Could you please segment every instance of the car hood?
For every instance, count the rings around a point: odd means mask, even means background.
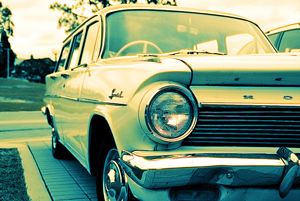
[[[192,57],[176,57],[190,67],[193,72],[191,83],[191,85],[247,85],[254,85],[259,86],[264,85],[268,86],[273,85],[300,86],[300,56],[290,55],[274,54],[266,55],[232,56],[220,56],[198,57],[200,56]]]

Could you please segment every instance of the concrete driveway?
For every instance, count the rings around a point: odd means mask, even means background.
[[[0,141],[3,142],[13,141],[14,142],[20,141],[29,140],[43,139],[50,138],[51,132],[49,125],[47,123],[45,118],[40,111],[35,111],[33,112],[0,112]]]
[[[60,160],[52,158],[51,147],[51,130],[41,112],[37,111],[38,112],[0,112],[0,147],[17,147],[21,156],[25,174],[25,178],[29,194],[33,201],[37,200],[72,201],[76,200],[80,201],[91,200],[97,200],[96,189],[96,184],[95,177],[90,176],[77,160],[70,156],[70,158]]]

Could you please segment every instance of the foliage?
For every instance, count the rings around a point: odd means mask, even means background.
[[[15,60],[16,56],[14,52],[12,50],[10,44],[8,40],[9,36],[13,36],[13,28],[12,28],[14,25],[10,18],[11,18],[12,14],[12,13],[9,8],[5,7],[3,7],[1,0],[0,2],[0,77],[6,77],[7,75],[7,58],[9,55],[9,61],[10,67],[14,65]],[[6,52],[9,51],[9,54]]]
[[[0,2],[0,28],[1,32],[2,30],[6,32],[6,35],[11,36],[13,36],[13,28],[12,28],[14,25],[12,21],[11,20],[12,13],[10,9],[6,7],[3,7],[3,5],[1,1]]]
[[[51,58],[34,59],[32,55],[31,58],[27,60],[25,60],[18,65],[14,67],[13,73],[13,77],[15,77],[30,80],[28,81],[36,82],[45,83],[45,76],[53,72],[55,67],[55,62],[50,59]]]
[[[6,39],[6,41],[2,43],[0,42],[0,45],[1,46],[1,44],[8,44],[3,47],[0,47],[0,70],[0,77],[6,77],[7,75],[7,57],[9,57],[9,66],[11,70],[14,65],[15,59],[16,59],[16,55],[10,47],[10,45],[8,41]],[[9,51],[9,53],[6,52]]]
[[[133,4],[138,3],[138,0],[116,0],[112,1],[108,0],[73,0],[77,2],[76,3],[75,5],[69,6],[65,4],[60,4],[56,2],[51,5],[50,4],[50,9],[54,10],[58,10],[62,12],[62,16],[59,18],[58,22],[58,26],[59,28],[64,27],[66,27],[66,32],[70,32],[72,31],[88,17],[85,17],[83,13],[85,12],[87,7],[90,8],[92,13],[94,13],[98,11],[103,8],[113,5],[118,4]],[[175,6],[177,5],[176,0],[146,0],[148,4],[154,4],[171,5]]]
[[[27,193],[27,189],[24,176],[24,172],[18,150],[16,148],[4,149],[1,148],[0,151],[0,200],[16,200],[29,201],[30,199]]]

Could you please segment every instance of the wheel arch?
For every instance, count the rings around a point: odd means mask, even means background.
[[[111,128],[110,127],[108,121],[102,116],[98,114],[95,114],[91,119],[89,129],[89,139],[88,156],[89,170],[91,174],[92,175],[96,175],[97,164],[99,155],[101,154],[101,150],[106,149],[108,145],[109,146],[116,146],[115,143]]]
[[[54,128],[54,124],[53,117],[50,110],[49,106],[47,106],[46,109],[45,114],[47,121],[48,124],[53,128]]]

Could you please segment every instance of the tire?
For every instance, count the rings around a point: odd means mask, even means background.
[[[57,134],[56,134],[54,130],[52,133],[51,146],[52,154],[54,158],[59,159],[65,158],[67,154],[67,151],[65,147],[59,142]]]
[[[97,188],[97,193],[98,201],[138,201],[133,196],[130,191],[127,181],[125,177],[125,173],[123,169],[120,164],[120,158],[117,149],[113,148],[106,148],[104,154],[104,150],[99,154],[96,180]]]

